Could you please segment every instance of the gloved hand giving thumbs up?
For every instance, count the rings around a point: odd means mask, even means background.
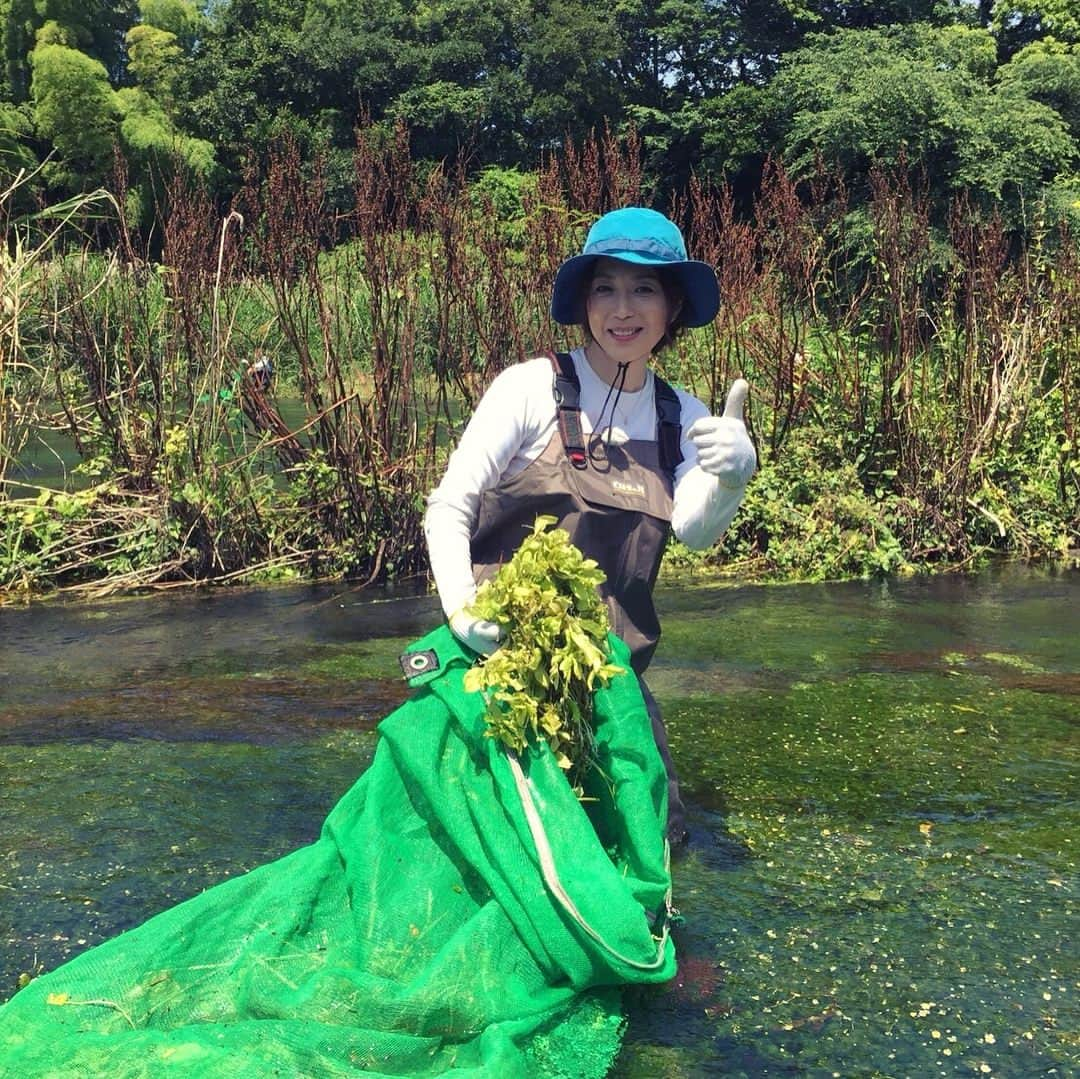
[[[747,381],[740,378],[733,383],[726,400],[723,415],[703,417],[694,422],[686,432],[686,436],[697,447],[698,463],[702,470],[716,477],[721,486],[731,489],[741,488],[746,485],[756,469],[756,453],[742,418],[749,387]]]

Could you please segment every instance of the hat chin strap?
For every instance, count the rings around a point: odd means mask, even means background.
[[[602,443],[605,448],[610,448],[615,416],[615,411],[624,388],[627,374],[630,364],[626,362],[618,362],[616,375],[609,387],[602,406],[596,427],[596,435],[589,441],[589,455],[595,460],[599,459],[596,454],[597,445]],[[598,436],[603,426],[604,415],[608,408],[611,401],[611,409],[608,419],[606,435]],[[613,391],[615,395],[613,403],[611,399]]]
[[[621,377],[622,387],[627,392],[636,392],[643,387],[647,378],[648,365],[652,359],[652,351],[637,360],[619,361],[609,355],[600,342],[590,334],[588,342],[582,347],[586,359],[597,378],[606,385],[611,386]],[[635,369],[635,376],[640,363],[641,380],[638,384],[627,387],[626,382],[629,369]],[[628,369],[626,375],[620,375],[620,368],[625,365]],[[609,374],[612,365],[614,365],[614,372]]]

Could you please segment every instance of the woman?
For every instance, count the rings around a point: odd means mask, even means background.
[[[590,229],[582,253],[562,263],[555,279],[551,309],[555,321],[582,326],[586,343],[568,355],[532,359],[501,372],[479,403],[438,486],[429,496],[425,528],[434,580],[452,632],[476,652],[489,653],[497,647],[501,628],[469,613],[478,582],[510,557],[539,514],[553,515],[587,557],[595,559],[607,576],[605,591],[614,631],[631,647],[633,667],[641,679],[661,634],[651,597],[664,547],[670,533],[697,550],[712,545],[732,520],[756,466],[756,455],[741,418],[748,386],[742,379],[733,384],[722,417],[712,417],[699,399],[669,386],[649,368],[653,353],[671,345],[684,329],[711,324],[720,306],[716,274],[708,264],[688,259],[680,230],[661,213],[633,206],[603,215]],[[669,776],[668,836],[677,843],[685,840],[685,812],[657,703],[642,680],[656,741]]]

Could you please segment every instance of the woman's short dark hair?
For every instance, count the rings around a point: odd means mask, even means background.
[[[669,308],[678,311],[670,322],[664,335],[654,348],[654,353],[659,353],[674,346],[677,340],[687,329],[682,318],[685,307],[685,293],[678,275],[669,269],[662,267],[650,267],[656,273]],[[585,277],[579,303],[580,315],[578,323],[587,341],[593,339],[588,323],[586,301],[594,279],[595,265],[594,270]]]

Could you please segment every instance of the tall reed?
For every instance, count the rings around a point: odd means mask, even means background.
[[[100,588],[294,574],[385,580],[421,574],[426,563],[420,528],[425,498],[479,395],[501,367],[574,338],[548,319],[550,283],[560,261],[579,248],[590,220],[612,206],[651,202],[636,136],[604,133],[549,157],[521,191],[522,219],[513,228],[463,169],[413,160],[407,131],[365,126],[357,134],[353,207],[343,214],[328,211],[322,167],[287,141],[251,165],[233,206],[219,207],[179,170],[162,192],[160,254],[114,214],[115,245],[106,252],[72,240],[77,216],[107,205],[107,195],[52,210],[60,231],[9,232],[0,327],[0,482],[33,429],[60,419],[81,455],[90,486],[27,500],[0,486],[4,529],[0,586]],[[1046,228],[1024,245],[961,197],[944,222],[936,220],[914,169],[874,170],[867,200],[856,208],[843,181],[827,169],[800,183],[771,160],[751,215],[737,213],[731,190],[696,177],[669,209],[685,228],[693,253],[717,267],[723,304],[714,325],[684,339],[664,370],[719,410],[732,379],[744,374],[753,386],[749,420],[763,462],[760,483],[783,503],[785,476],[796,477],[803,500],[786,517],[751,499],[727,552],[778,567],[777,546],[827,527],[838,550],[861,528],[866,544],[896,543],[910,562],[961,561],[986,548],[1044,555],[1076,540],[1078,489],[1076,434],[1080,270],[1074,237]],[[112,199],[122,206],[125,180],[119,165]],[[843,491],[830,486],[830,473],[852,477]]]

